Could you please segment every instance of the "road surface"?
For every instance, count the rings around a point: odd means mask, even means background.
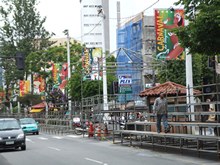
[[[123,146],[114,144],[110,141],[99,141],[95,139],[83,138],[81,136],[73,135],[58,136],[54,135],[50,135],[41,133],[40,135],[28,135],[26,140],[27,142],[27,151],[16,151],[10,150],[4,151],[0,151],[0,165],[161,165],[159,164],[168,165],[209,165],[215,165],[219,164],[219,162],[203,159],[196,157],[184,156],[179,153],[175,154],[160,152],[134,147]]]

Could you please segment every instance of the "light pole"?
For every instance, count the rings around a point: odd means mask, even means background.
[[[105,52],[106,54],[105,45],[105,27],[104,29],[105,25],[105,15],[102,7],[100,5],[98,8],[98,15],[102,17],[102,22],[101,20],[102,24],[102,53],[103,69],[103,110],[108,110],[108,100],[107,85],[107,80],[106,65],[106,56]]]
[[[68,83],[70,80],[71,76],[70,61],[70,43],[69,30],[66,29],[65,31],[64,29],[64,33],[67,37],[67,59],[68,73]],[[70,129],[72,129],[72,111],[71,100],[69,96],[69,90],[68,92],[68,108],[69,114],[70,124],[69,122],[70,126]]]

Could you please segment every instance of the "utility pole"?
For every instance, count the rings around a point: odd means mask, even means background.
[[[187,48],[185,49],[186,53],[186,57],[185,61],[186,65],[186,88],[187,92],[186,92],[187,94],[186,99],[187,97],[188,112],[194,113],[194,102],[195,104],[193,89],[194,91],[193,86],[193,80],[192,63],[192,55],[190,54],[188,49]],[[191,121],[195,121],[195,116],[196,115],[192,114],[189,116],[191,117]],[[195,127],[192,127],[192,133],[196,132],[195,131]]]
[[[98,9],[98,16],[99,14],[102,18],[102,53],[103,69],[103,110],[108,110],[108,100],[107,85],[107,80],[106,65],[106,57],[105,42],[105,18],[106,20],[104,12],[102,7],[100,6]]]
[[[194,92],[193,77],[192,60],[192,54],[190,53],[188,48],[185,48],[185,53],[186,55],[185,60],[186,76],[186,97],[188,109],[188,112],[194,113],[194,105],[195,101],[194,96]],[[195,116],[196,115],[192,114],[190,116],[191,121],[195,121]],[[191,127],[192,134],[195,134],[195,127],[193,127],[195,126]],[[185,24],[185,26],[188,26],[188,21],[186,21]]]
[[[70,61],[70,43],[69,30],[65,29],[67,30],[64,30],[64,33],[67,37],[67,57],[68,73],[68,83],[70,80],[71,76]],[[72,111],[71,98],[69,96],[69,90],[68,93],[68,109],[69,113],[70,125],[70,129],[72,129],[72,121],[73,123],[72,118]]]

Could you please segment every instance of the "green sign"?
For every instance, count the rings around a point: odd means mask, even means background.
[[[132,87],[130,86],[121,86],[119,87],[120,89],[120,94],[128,94],[132,93]]]

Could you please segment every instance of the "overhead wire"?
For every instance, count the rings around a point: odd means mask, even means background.
[[[158,0],[152,4],[140,12],[134,15],[126,17],[120,18],[121,19],[130,19],[135,17],[145,11],[149,9],[159,2],[159,0]],[[94,31],[92,30],[94,30],[98,27],[102,20],[102,19],[96,24],[95,25],[91,30],[84,34],[78,37],[74,38],[75,40],[80,39],[85,36],[92,32]],[[118,19],[116,18],[105,18],[108,19]]]
[[[149,9],[159,2],[159,0],[158,0],[152,4],[140,12],[136,14],[130,16],[119,18],[122,19],[129,19],[133,18],[142,13]],[[110,19],[119,19],[117,18],[107,18]]]
[[[120,24],[122,24],[126,22],[128,21],[126,20],[129,20],[133,18],[134,18],[140,14],[145,12],[145,11],[150,9],[151,8],[160,1],[158,0],[152,4],[140,12],[134,15],[126,17],[120,18],[121,19],[127,19]]]

